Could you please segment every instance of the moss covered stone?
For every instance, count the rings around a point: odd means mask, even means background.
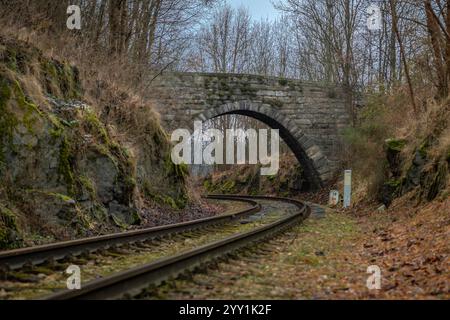
[[[92,199],[96,199],[96,189],[91,179],[88,177],[82,175],[78,177],[78,180],[80,184],[89,194],[91,198]]]
[[[402,182],[402,180],[400,179],[390,179],[392,180],[388,180],[385,184],[390,187],[395,188],[399,188],[401,186]]]
[[[279,109],[283,107],[284,103],[281,101],[277,99],[271,99],[265,98],[267,99],[263,99],[263,104],[267,104],[271,106],[272,107]]]
[[[227,193],[233,193],[236,185],[235,181],[228,181],[221,187],[222,192]]]
[[[80,98],[81,94],[81,86],[77,69],[66,64],[63,64],[55,60],[50,60],[44,59],[41,63],[41,69],[43,76],[45,80],[46,88],[47,93],[54,96],[59,96],[66,99],[76,99]]]
[[[50,195],[56,197],[64,202],[69,203],[75,203],[76,201],[72,198],[66,195],[62,194],[54,193],[50,193]]]
[[[406,140],[400,139],[389,139],[387,140],[386,141],[386,145],[389,151],[390,150],[399,152],[403,150],[406,145]]]
[[[165,160],[165,170],[168,177],[173,178],[180,181],[185,181],[186,179],[189,175],[189,169],[187,165],[183,163],[178,165],[174,164],[169,155]]]
[[[447,183],[447,177],[449,173],[448,167],[446,164],[439,161],[436,161],[433,165],[423,172],[421,179],[422,195],[423,200],[430,201],[434,200],[445,188]]]
[[[20,241],[18,239],[19,228],[18,228],[16,215],[12,211],[0,204],[0,249],[10,249],[14,248],[18,246]]]
[[[34,134],[34,126],[40,116],[44,115],[42,113],[34,103],[30,101],[30,99],[26,97],[20,84],[18,81],[15,81],[13,86],[15,95],[16,101],[18,105],[24,112],[22,120],[23,125],[25,126],[30,134]]]
[[[91,111],[85,113],[84,117],[84,121],[87,126],[89,131],[98,137],[102,143],[106,144],[110,144],[111,143],[108,136],[106,129],[100,121],[95,113]]]
[[[142,181],[148,181],[150,191],[157,190],[155,198],[163,204],[178,209],[184,208],[189,200],[185,182],[189,172],[186,165],[178,166],[166,161],[171,149],[170,141],[153,113],[147,112],[141,118],[147,129],[134,135],[129,133],[129,126],[135,120],[113,114],[109,119],[120,134],[131,140],[138,135],[131,151],[110,135],[104,122],[95,112],[96,108],[84,108],[82,93],[78,70],[69,65],[46,57],[40,52],[19,41],[5,41],[0,37],[0,185],[3,186],[0,200],[16,210],[17,216],[2,207],[0,222],[0,241],[2,246],[15,238],[16,222],[11,217],[20,216],[25,230],[29,230],[28,223],[37,229],[49,231],[48,239],[57,240],[66,237],[86,236],[88,232],[113,232],[115,227],[110,219],[115,219],[125,227],[140,223],[141,218],[137,209]],[[109,101],[122,104],[127,109],[127,103],[134,103],[133,99],[121,91]],[[212,90],[227,91],[227,83],[216,81]],[[33,212],[40,221],[30,220],[29,211]],[[8,168],[8,175],[3,174],[4,168]],[[40,92],[45,94],[32,100]],[[39,106],[36,101],[45,102]]]
[[[244,82],[240,88],[242,94],[246,95],[250,97],[256,97],[257,92],[258,90],[254,88],[248,83]]]

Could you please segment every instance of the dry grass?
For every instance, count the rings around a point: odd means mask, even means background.
[[[151,102],[145,99],[146,79],[152,76],[152,71],[142,66],[131,63],[124,58],[113,58],[104,48],[94,47],[85,41],[69,34],[63,34],[59,37],[52,36],[45,32],[23,28],[0,21],[2,25],[1,35],[13,39],[17,39],[41,50],[45,57],[74,65],[77,67],[83,90],[82,99],[93,108],[95,112],[106,125],[109,134],[113,140],[118,142],[130,149],[131,153],[138,157],[144,153],[148,153],[154,163],[160,155],[168,152],[169,143],[168,138],[161,127],[159,114],[155,111]],[[21,75],[21,81],[27,94],[42,107],[48,105],[37,78],[31,71],[29,74]],[[161,141],[161,145],[156,148],[154,144],[154,139]],[[39,71],[39,66],[32,68]]]
[[[385,182],[387,173],[386,162],[385,141],[390,138],[405,140],[406,144],[402,152],[402,156],[405,169],[410,165],[416,151],[423,144],[424,140],[432,136],[433,142],[428,151],[428,156],[432,159],[439,159],[448,154],[450,147],[450,130],[447,126],[450,122],[449,101],[436,101],[433,97],[433,90],[429,88],[422,88],[415,93],[421,109],[418,115],[414,114],[406,89],[401,87],[390,94],[375,94],[369,97],[368,104],[365,109],[360,112],[359,124],[353,129],[348,129],[345,135],[346,139],[345,148],[342,159],[346,167],[352,168],[355,176],[354,190],[356,202],[369,198],[374,199],[382,186]]]
[[[94,105],[101,105],[102,101],[97,98],[103,95],[98,93],[98,90],[107,91],[103,96],[107,94],[114,94],[119,92],[129,96],[128,101],[133,106],[139,99],[141,104],[145,104],[148,109],[152,108],[149,102],[142,99],[147,88],[146,81],[154,76],[152,70],[141,65],[133,64],[128,61],[126,57],[120,58],[112,57],[104,48],[100,48],[88,43],[75,35],[64,34],[57,37],[51,36],[44,32],[16,26],[8,23],[4,21],[0,21],[2,25],[1,35],[23,41],[41,50],[46,57],[76,65],[80,72],[80,78],[88,94],[85,98],[90,98]],[[151,114],[152,117],[156,114]]]

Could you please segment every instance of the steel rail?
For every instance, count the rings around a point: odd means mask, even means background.
[[[86,283],[80,290],[64,290],[43,298],[45,300],[87,300],[118,299],[128,296],[132,297],[137,295],[152,284],[157,285],[173,277],[177,277],[187,270],[191,270],[204,263],[226,255],[251,244],[263,240],[281,232],[294,225],[306,219],[310,214],[310,207],[300,202],[295,200],[283,198],[257,197],[215,196],[225,200],[236,199],[253,199],[275,201],[291,203],[299,207],[299,211],[275,222],[265,226],[260,227],[248,232],[238,234],[216,242],[170,257],[165,258],[128,270]]]
[[[13,270],[19,269],[27,264],[38,265],[50,261],[57,261],[69,256],[78,256],[85,252],[94,252],[100,249],[107,249],[116,246],[146,241],[154,239],[198,229],[214,225],[218,225],[256,213],[261,210],[261,204],[249,199],[225,198],[218,196],[210,196],[209,199],[225,200],[248,203],[250,207],[240,211],[224,215],[217,216],[181,223],[158,227],[94,237],[84,239],[62,242],[51,244],[0,252],[0,269]]]

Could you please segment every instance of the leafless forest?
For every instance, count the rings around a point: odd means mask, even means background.
[[[121,0],[72,1],[81,6],[83,14],[83,26],[76,36],[69,35],[65,25],[68,1],[41,1],[1,1],[1,12],[15,24],[19,15],[22,26],[32,26],[36,32],[50,33],[73,38],[80,55],[91,55],[94,50],[105,57],[121,59],[136,70],[137,81],[148,71],[167,70],[244,73],[289,77],[307,80],[340,83],[352,91],[374,91],[389,92],[402,85],[408,85],[412,105],[419,113],[423,105],[415,93],[422,88],[433,88],[438,97],[447,96],[450,70],[450,3],[443,1],[386,0],[377,2],[381,10],[382,22],[380,30],[368,30],[367,25],[370,14],[367,9],[373,1],[363,0],[297,0],[275,1],[275,5],[284,14],[276,21],[254,21],[245,7],[237,10],[223,2],[212,0]]]

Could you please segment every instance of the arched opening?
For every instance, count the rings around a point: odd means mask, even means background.
[[[307,181],[305,189],[314,190],[321,188],[324,182],[321,176],[325,171],[326,164],[327,160],[318,147],[299,130],[295,124],[288,120],[275,109],[266,105],[244,101],[238,103],[228,104],[208,111],[198,116],[197,120],[205,121],[227,115],[239,115],[249,117],[260,121],[272,129],[278,129],[282,140],[283,140],[298,160],[303,169],[305,180]]]

